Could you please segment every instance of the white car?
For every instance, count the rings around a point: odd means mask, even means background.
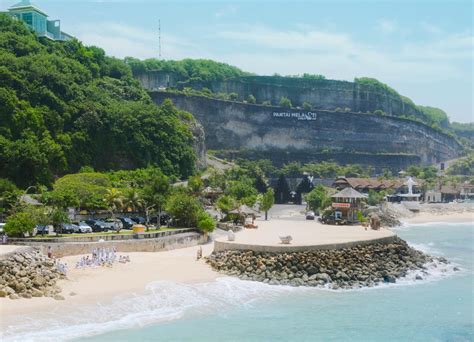
[[[92,229],[86,222],[82,221],[79,222],[75,224],[77,227],[75,232],[82,233],[92,233]]]

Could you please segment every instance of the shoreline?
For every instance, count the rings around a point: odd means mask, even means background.
[[[211,269],[204,259],[196,261],[196,252],[199,247],[191,247],[160,252],[141,252],[117,253],[121,255],[125,254],[130,256],[131,262],[124,264],[117,263],[111,268],[89,268],[81,270],[74,269],[75,262],[80,259],[82,255],[70,256],[60,259],[68,264],[70,269],[67,280],[62,280],[57,283],[62,289],[62,295],[67,299],[60,301],[45,297],[39,298],[13,300],[6,298],[0,298],[0,330],[3,336],[11,327],[19,323],[19,317],[27,317],[32,320],[42,319],[45,313],[54,314],[81,312],[83,308],[96,305],[106,306],[117,298],[132,298],[137,295],[144,294],[148,291],[147,287],[154,282],[166,281],[184,285],[209,283],[226,276]],[[419,212],[412,217],[403,219],[404,224],[421,224],[441,222],[452,223],[474,223],[474,213],[470,212],[443,214],[436,214],[429,212]],[[213,252],[213,242],[202,246],[204,258]],[[287,224],[297,224],[304,221],[293,221],[283,220]],[[272,218],[268,223],[279,220],[281,218]],[[258,220],[259,225],[265,221]]]
[[[126,264],[116,263],[110,268],[106,267],[75,269],[74,265],[83,255],[68,256],[60,259],[69,265],[68,279],[58,281],[57,285],[62,288],[61,294],[66,298],[62,302],[48,297],[12,300],[8,298],[0,298],[0,330],[3,334],[10,325],[16,324],[18,316],[27,316],[32,319],[36,319],[46,312],[70,312],[86,306],[110,303],[114,298],[124,296],[132,296],[146,291],[146,287],[151,283],[158,281],[167,281],[186,284],[204,283],[213,281],[217,278],[222,276],[206,265],[203,259],[196,261],[196,254],[198,246],[159,252],[141,252],[119,253],[117,255],[130,255],[131,262]],[[203,252],[203,257],[209,255],[212,251],[212,242],[202,246]]]
[[[474,212],[461,212],[445,213],[447,212],[438,213],[422,211],[422,212],[417,213],[412,217],[406,218],[402,218],[400,222],[407,224],[425,224],[441,222],[446,223],[470,223],[474,224]]]

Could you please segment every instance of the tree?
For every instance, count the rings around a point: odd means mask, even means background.
[[[125,191],[123,198],[123,207],[126,209],[131,209],[134,213],[138,208],[142,207],[142,201],[141,196],[137,190],[133,188],[130,188]]]
[[[229,93],[228,97],[230,101],[237,101],[238,99],[238,94],[234,92],[230,93]]]
[[[380,204],[385,198],[386,194],[387,193],[383,191],[377,192],[371,189],[370,189],[368,194],[368,198],[367,201],[369,205],[374,206]]]
[[[283,97],[280,98],[279,106],[285,108],[291,108],[292,106],[292,104],[289,98],[283,96]]]
[[[232,197],[228,195],[221,195],[216,202],[216,207],[226,216],[229,212],[237,207],[237,204],[236,200]]]
[[[269,188],[261,197],[260,209],[264,211],[265,211],[265,220],[267,220],[268,216],[268,211],[273,205],[275,201],[275,194],[273,189]]]
[[[163,207],[165,204],[170,191],[170,187],[169,180],[162,172],[158,170],[143,188],[142,201],[143,206],[146,216],[147,228],[149,224],[149,218],[150,214],[154,211],[158,214],[158,227],[160,227],[161,215]]]
[[[121,209],[123,208],[123,199],[122,192],[119,190],[115,188],[110,188],[112,189],[107,189],[104,199],[104,201],[106,204],[112,216],[112,218],[115,218],[115,213]]]
[[[254,186],[253,181],[250,177],[243,176],[236,180],[230,181],[225,191],[226,194],[236,199],[238,203],[249,205],[247,206],[252,206],[255,204],[257,197],[257,191]]]
[[[255,104],[256,103],[256,99],[254,95],[250,94],[249,96],[248,94],[247,101],[247,102],[251,104]]]
[[[211,215],[203,210],[199,212],[197,220],[197,227],[202,231],[206,233],[208,233],[214,231],[216,224],[215,220],[211,217]]]
[[[173,218],[177,223],[178,227],[195,227],[197,223],[198,215],[202,209],[202,208],[198,200],[194,197],[182,191],[177,191],[169,197],[166,203],[165,207],[167,212],[171,214]]]
[[[322,209],[327,205],[330,199],[329,199],[323,186],[319,184],[312,191],[308,193],[305,197],[307,204],[308,209],[315,211]]]
[[[262,104],[264,106],[271,106],[272,105],[271,101],[265,100],[267,101],[263,101]]]
[[[36,223],[35,222],[29,213],[25,212],[18,212],[8,217],[7,221],[5,225],[4,230],[9,236],[16,237],[22,237],[26,234],[32,234],[34,228]]]
[[[196,194],[202,191],[204,184],[200,176],[193,176],[188,179],[188,187],[190,190],[192,192]]]

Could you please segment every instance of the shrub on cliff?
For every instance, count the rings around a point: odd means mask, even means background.
[[[292,103],[291,103],[290,99],[287,99],[289,98],[282,96],[284,97],[281,97],[279,104],[280,107],[286,108],[290,108],[292,107]]]
[[[250,94],[251,95],[248,95],[247,99],[247,103],[251,104],[255,104],[256,103],[256,99],[254,95]]]
[[[307,102],[303,102],[302,107],[305,110],[312,110],[312,106],[311,104]]]

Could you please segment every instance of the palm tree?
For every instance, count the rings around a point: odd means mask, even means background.
[[[114,218],[115,220],[115,212],[119,210],[123,207],[123,197],[121,191],[115,188],[111,188],[106,190],[106,195],[105,193],[104,201],[106,204],[111,213],[113,219]]]
[[[134,212],[139,208],[142,206],[142,199],[139,193],[134,189],[129,189],[125,194],[123,198],[123,204],[124,208],[129,208],[133,210]]]

